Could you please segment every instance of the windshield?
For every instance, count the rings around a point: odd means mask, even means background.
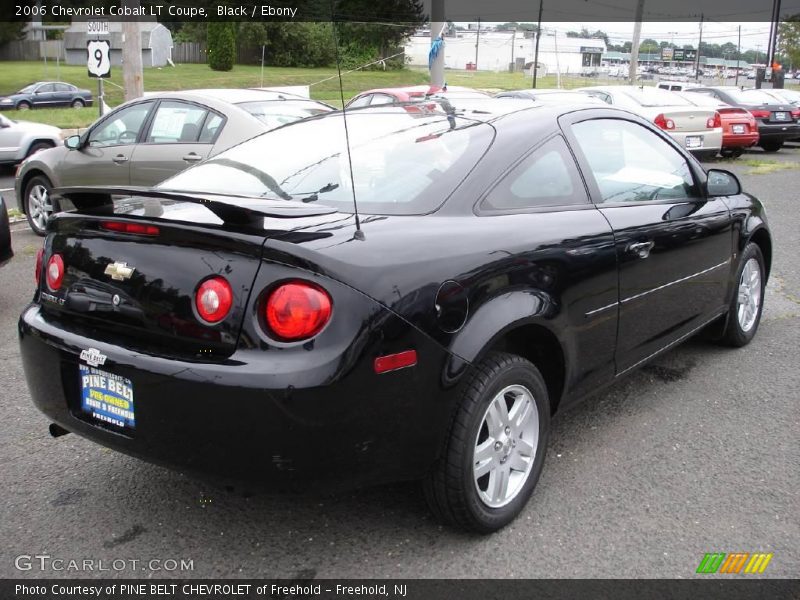
[[[271,128],[275,128],[301,119],[332,111],[327,106],[313,102],[305,102],[295,103],[288,101],[253,101],[236,104],[257,118]]]
[[[643,107],[693,106],[692,104],[683,98],[672,92],[662,89],[650,87],[624,90],[621,92]]]
[[[31,84],[21,89],[18,93],[32,93],[36,90],[37,84]]]
[[[352,113],[347,118],[355,188],[351,182],[343,118],[339,115],[303,121],[268,132],[224,152],[195,167],[182,172],[158,186],[162,189],[284,199],[288,201],[319,202],[345,212],[352,212],[354,192],[361,212],[368,214],[421,214],[437,209],[473,167],[491,143],[494,131],[491,125],[445,115],[413,116],[400,109],[384,109],[379,112]]]

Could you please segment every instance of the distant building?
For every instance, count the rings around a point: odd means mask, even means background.
[[[171,58],[173,44],[171,32],[163,25],[154,21],[145,21],[140,23],[141,35],[142,62],[144,67],[158,67],[165,66]],[[66,63],[72,65],[85,65],[87,61],[87,41],[99,37],[87,34],[87,26],[85,21],[71,23],[69,28],[65,30],[63,37]],[[112,66],[118,66],[122,64],[122,21],[108,21],[110,31],[107,36],[101,35],[99,39],[109,39],[111,43],[110,59]]]
[[[546,33],[541,37],[538,62],[547,73],[578,73],[600,67],[601,57],[606,50],[604,39],[584,38],[574,38]],[[489,31],[481,30],[476,67],[480,70],[506,71],[512,63],[517,70],[533,62],[535,51],[535,35],[522,31]],[[445,36],[445,68],[466,69],[468,64],[475,65],[477,30],[459,30],[456,36]],[[409,38],[405,46],[406,56],[411,65],[427,66],[431,41],[429,35],[414,35]]]

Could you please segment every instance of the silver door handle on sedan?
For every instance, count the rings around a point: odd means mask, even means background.
[[[202,156],[198,155],[194,153],[190,153],[182,157],[185,162],[197,162],[201,160],[202,160]]]
[[[114,163],[118,164],[122,164],[128,161],[128,157],[120,154],[120,155],[115,156],[112,160]]]
[[[640,258],[647,258],[650,252],[655,244],[652,240],[647,242],[639,242],[628,245],[627,250],[628,252],[636,255]]]

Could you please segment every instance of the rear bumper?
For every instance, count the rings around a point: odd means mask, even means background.
[[[738,134],[728,133],[724,134],[722,144],[723,148],[747,148],[756,145],[759,139],[759,135],[756,131],[751,133],[743,134]]]
[[[222,363],[192,363],[150,356],[66,331],[32,304],[22,314],[18,323],[22,361],[33,402],[50,420],[68,430],[107,447],[164,466],[200,473],[224,480],[253,480],[278,484],[309,483],[328,488],[343,488],[422,477],[442,447],[454,395],[440,388],[440,367],[445,363],[446,352],[411,326],[405,331],[406,341],[418,350],[418,366],[376,376],[369,355],[375,348],[366,347],[365,357],[343,373],[346,355],[327,358],[330,384],[307,386],[308,378],[294,373],[279,359],[257,348],[238,351]],[[98,422],[81,410],[79,369],[81,349],[96,348],[108,357],[101,369],[132,380],[137,427],[126,432]]]
[[[800,125],[796,124],[769,124],[759,123],[759,129],[760,139],[762,140],[779,141],[777,140],[784,141],[800,137]]]
[[[677,143],[690,152],[714,150],[719,150],[722,146],[722,128],[712,130],[706,129],[695,131],[668,131],[669,134]],[[687,147],[687,138],[701,138],[703,144],[698,147]]]

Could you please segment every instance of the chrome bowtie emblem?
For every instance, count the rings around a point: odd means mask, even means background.
[[[122,281],[128,279],[130,279],[135,269],[134,267],[128,267],[126,262],[114,262],[107,266],[104,272],[105,274],[110,276],[112,280]]]

